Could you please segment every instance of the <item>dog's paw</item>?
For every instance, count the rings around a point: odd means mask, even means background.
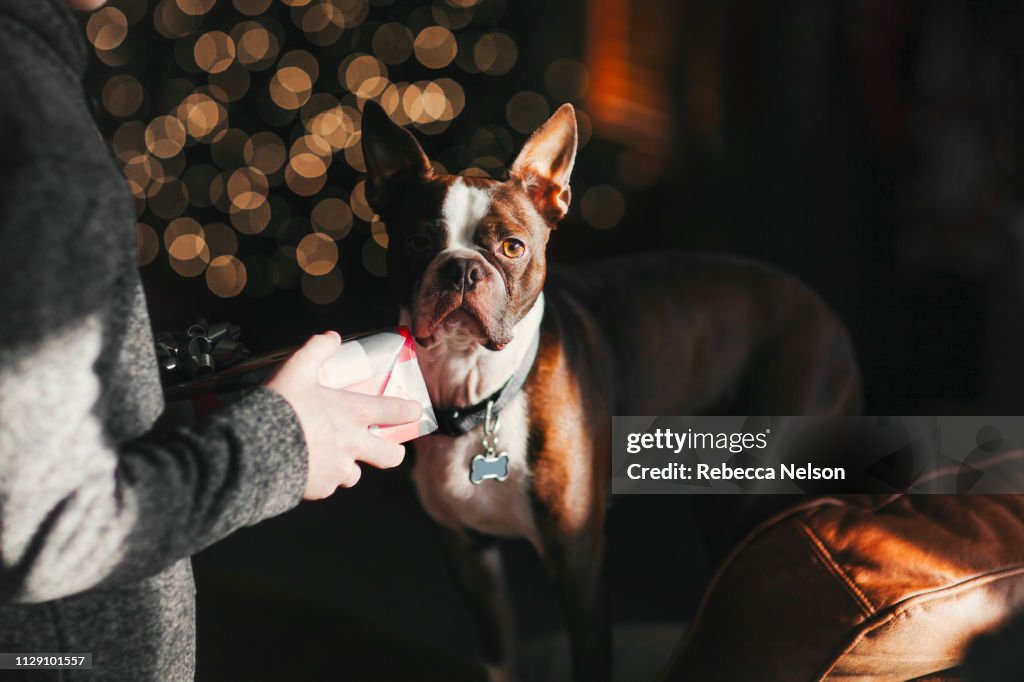
[[[514,678],[510,672],[506,667],[486,664],[485,666],[488,682],[515,682]]]

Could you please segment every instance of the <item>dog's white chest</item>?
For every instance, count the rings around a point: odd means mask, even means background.
[[[527,458],[527,403],[525,395],[521,393],[502,411],[498,450],[507,453],[509,460],[509,475],[505,481],[485,480],[475,486],[470,480],[471,459],[484,451],[481,441],[482,427],[455,438],[439,435],[425,437],[416,441],[416,458],[413,477],[421,502],[430,516],[440,524],[451,527],[468,527],[479,532],[498,536],[527,538],[539,549],[539,539],[534,522],[529,496],[530,474]]]

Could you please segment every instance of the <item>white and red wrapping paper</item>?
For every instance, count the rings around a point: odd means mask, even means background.
[[[401,425],[382,425],[370,427],[378,436],[400,444],[435,431],[438,425],[424,380],[416,359],[415,343],[407,327],[399,327],[344,340],[339,349],[319,370],[320,383],[329,388],[342,389],[369,395],[398,397],[419,402],[424,408],[419,422]],[[187,383],[171,386],[166,389],[167,406],[164,419],[171,424],[189,424],[241,398],[247,390],[261,384],[274,368],[290,355],[293,348],[252,359],[213,375]]]

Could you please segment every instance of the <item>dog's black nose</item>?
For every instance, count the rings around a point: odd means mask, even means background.
[[[468,291],[473,290],[478,282],[486,276],[482,265],[478,260],[463,258],[453,258],[443,265],[441,273],[442,280],[450,284],[453,288]]]

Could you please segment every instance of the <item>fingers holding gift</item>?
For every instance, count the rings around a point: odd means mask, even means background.
[[[424,407],[419,402],[323,386],[320,376],[324,363],[337,354],[341,345],[341,337],[333,331],[312,337],[289,358],[268,382],[267,386],[281,394],[293,407],[306,439],[308,454],[308,477],[305,499],[318,499],[328,496],[339,487],[348,488],[357,484],[361,477],[360,461],[381,469],[398,466],[404,459],[405,448],[394,442],[394,433],[384,433],[390,440],[380,437],[375,427],[415,424],[422,418]]]
[[[334,331],[328,331],[311,337],[295,354],[295,358],[300,361],[305,368],[311,370],[315,374],[323,363],[337,351],[341,343],[341,335]]]
[[[361,468],[357,462],[346,458],[342,467],[343,471],[339,478],[338,487],[345,488],[350,488],[356,485],[361,478],[362,472]]]
[[[393,397],[370,396],[360,393],[342,390],[333,391],[344,396],[340,399],[346,403],[354,416],[365,426],[374,426],[399,425],[418,421],[423,414],[423,406],[419,402]]]
[[[405,453],[405,447],[367,432],[367,436],[359,444],[359,452],[357,459],[377,468],[384,469],[396,467],[404,461]]]

